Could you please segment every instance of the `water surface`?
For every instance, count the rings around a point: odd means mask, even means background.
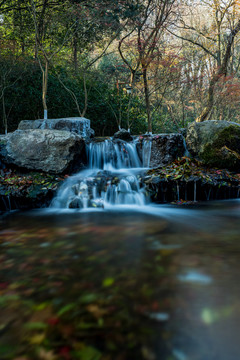
[[[36,360],[40,359],[127,360],[141,359],[154,360],[240,360],[239,334],[240,330],[240,200],[223,202],[217,202],[193,209],[177,208],[171,206],[149,207],[140,211],[121,209],[115,210],[77,212],[73,211],[49,212],[13,213],[0,220],[0,307],[0,359]]]

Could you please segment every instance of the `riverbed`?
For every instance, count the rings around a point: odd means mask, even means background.
[[[0,359],[91,360],[155,360],[235,360],[240,358],[239,334],[240,330],[240,199],[231,201],[209,202],[191,208],[168,205],[160,206],[148,206],[136,209],[128,206],[115,209],[78,211],[72,210],[41,210],[29,212],[12,212],[0,220],[0,296]]]

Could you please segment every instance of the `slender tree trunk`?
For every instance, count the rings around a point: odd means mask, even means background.
[[[23,56],[25,53],[25,44],[23,41],[21,44],[21,50]]]
[[[210,113],[214,104],[214,100],[215,86],[218,81],[219,77],[215,74],[215,76],[213,76],[210,82],[208,92],[208,101],[206,106],[203,110],[201,114],[196,120],[196,122],[201,122],[207,120]]]
[[[129,95],[128,107],[127,114],[127,122],[128,130],[130,133],[131,125],[133,124],[130,124],[130,112],[133,96],[133,91],[135,84],[136,70],[134,70],[132,69],[131,73],[130,84],[131,87],[131,91]]]
[[[42,70],[42,98],[44,113],[44,119],[45,121],[48,117],[47,111],[48,111],[47,107],[47,103],[46,99],[47,95],[48,79],[48,77],[49,63],[47,59],[45,61],[45,69]]]
[[[152,127],[151,116],[150,107],[149,92],[147,76],[147,71],[146,67],[143,66],[143,77],[144,87],[145,101],[146,109],[148,124],[148,133],[152,134]]]
[[[8,130],[7,121],[6,110],[5,103],[5,99],[4,90],[2,93],[2,103],[3,117],[3,121],[5,133],[6,135]]]
[[[86,78],[85,69],[84,72],[83,76],[84,88],[84,108],[81,114],[81,117],[84,117],[86,113],[88,105],[88,94],[86,82]]]
[[[57,74],[58,78],[58,79],[60,83],[64,88],[70,95],[74,102],[76,106],[79,116],[81,116],[81,112],[78,102],[78,100],[74,92],[69,89],[63,82],[60,77],[59,74]]]
[[[119,131],[121,130],[122,116],[122,98],[120,93],[119,98],[119,112],[118,123],[118,127]]]
[[[73,57],[74,67],[75,73],[77,73],[78,67],[78,53],[77,38],[78,37],[74,36],[73,41]]]

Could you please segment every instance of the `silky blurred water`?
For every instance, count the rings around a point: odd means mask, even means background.
[[[45,210],[26,213],[17,212],[0,219],[0,296],[0,359],[42,359],[127,360],[140,359],[155,360],[240,360],[239,334],[240,330],[240,200],[231,201],[207,203],[197,207],[151,206],[131,209],[127,207],[115,209],[82,212],[68,210],[57,212]]]

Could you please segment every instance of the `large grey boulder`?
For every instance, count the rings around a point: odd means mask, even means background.
[[[222,168],[226,168],[235,171],[239,171],[240,167],[240,124],[234,122],[211,120],[198,123],[194,122],[189,125],[187,131],[186,143],[189,152],[201,160],[207,165]]]
[[[164,166],[172,162],[178,158],[183,156],[185,152],[184,138],[181,134],[174,133],[170,134],[161,134],[153,136],[152,139],[151,151],[149,165],[152,168]],[[144,152],[147,148],[148,152],[150,150],[149,146],[144,149],[144,144],[147,140],[150,141],[150,136],[146,140],[142,139],[142,151],[140,151],[140,155],[143,160],[145,155]]]
[[[81,136],[87,141],[94,136],[94,131],[90,127],[90,120],[83,117],[73,117],[69,118],[50,119],[44,120],[24,120],[20,122],[18,128],[19,130],[36,129],[64,130],[76,133]]]
[[[69,172],[72,172],[83,167],[86,161],[85,144],[84,139],[78,135],[67,131],[47,130],[38,129],[34,130],[18,130],[12,133],[8,134],[5,138],[0,141],[0,160],[7,165],[13,165],[22,168],[58,174]]]

